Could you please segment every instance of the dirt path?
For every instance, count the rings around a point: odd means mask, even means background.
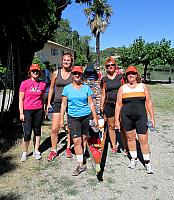
[[[3,156],[11,165],[11,170],[5,173],[0,176],[0,200],[5,199],[24,199],[26,200],[35,199],[39,200],[44,199],[54,200],[59,199],[77,200],[96,199],[113,200],[117,199],[122,200],[170,200],[174,199],[174,161],[173,157],[174,153],[174,120],[173,107],[174,85],[168,86],[151,86],[153,98],[155,102],[156,118],[156,126],[157,132],[155,135],[150,133],[149,138],[152,154],[152,160],[154,167],[154,175],[148,175],[140,161],[138,162],[138,166],[132,170],[127,167],[129,159],[121,154],[117,154],[116,156],[111,156],[109,146],[102,183],[97,179],[90,160],[88,159],[86,172],[83,173],[77,177],[73,177],[72,173],[76,166],[76,160],[75,156],[71,159],[66,159],[64,150],[52,163],[47,163],[47,158],[49,151],[49,140],[50,126],[43,126],[43,141],[47,141],[48,146],[44,146],[46,150],[42,153],[43,159],[36,162],[32,156],[29,157],[26,163],[20,163],[19,161],[20,149],[18,144],[5,154]],[[63,148],[64,144],[63,142],[59,144],[59,148]]]

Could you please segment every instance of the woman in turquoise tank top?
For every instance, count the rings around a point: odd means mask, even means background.
[[[67,116],[68,114],[68,127],[70,131],[71,136],[73,140],[75,152],[77,158],[78,166],[74,172],[73,171],[73,176],[78,176],[81,172],[85,171],[86,167],[83,163],[83,153],[85,152],[87,140],[89,133],[89,120],[92,119],[92,114],[95,124],[98,125],[98,120],[94,105],[92,98],[93,93],[90,87],[82,82],[83,70],[81,66],[74,66],[72,70],[73,80],[72,84],[70,84],[64,87],[62,94],[61,116],[61,119],[60,126],[63,127],[64,115],[65,111],[68,106]]]

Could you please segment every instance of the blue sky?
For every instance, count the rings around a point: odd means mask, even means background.
[[[113,10],[113,14],[111,18],[111,22],[109,26],[106,30],[101,36],[101,50],[110,47],[120,47],[124,45],[128,46],[133,43],[134,40],[140,36],[147,42],[161,41],[162,38],[166,38],[167,40],[171,40],[173,48],[174,44],[174,0],[107,0]],[[91,35],[90,29],[87,24],[87,19],[84,14],[83,10],[86,6],[75,3],[75,0],[72,1],[74,2],[64,10],[62,14],[62,18],[68,19],[73,30],[77,30],[81,36],[87,35]],[[95,46],[95,39],[94,36],[90,44],[91,46]]]

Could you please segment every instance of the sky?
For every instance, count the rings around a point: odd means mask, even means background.
[[[108,0],[108,4],[112,7],[113,13],[111,17],[110,24],[107,28],[105,32],[101,36],[101,50],[111,47],[122,47],[123,45],[127,47],[133,43],[139,36],[142,36],[145,42],[153,42],[160,41],[164,38],[167,40],[171,40],[172,48],[174,45],[174,0]],[[83,9],[88,6],[75,3],[75,0],[72,0],[72,4],[70,5],[63,11],[62,16],[63,19],[68,19],[73,30],[77,30],[80,36],[91,35],[90,29],[87,23],[87,18],[84,13]],[[95,47],[95,37],[93,36],[89,46]]]

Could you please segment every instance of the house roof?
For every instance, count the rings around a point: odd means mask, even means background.
[[[67,47],[52,41],[48,40],[47,43],[56,45],[57,46],[62,47],[68,49],[72,51],[76,51],[74,49]]]

